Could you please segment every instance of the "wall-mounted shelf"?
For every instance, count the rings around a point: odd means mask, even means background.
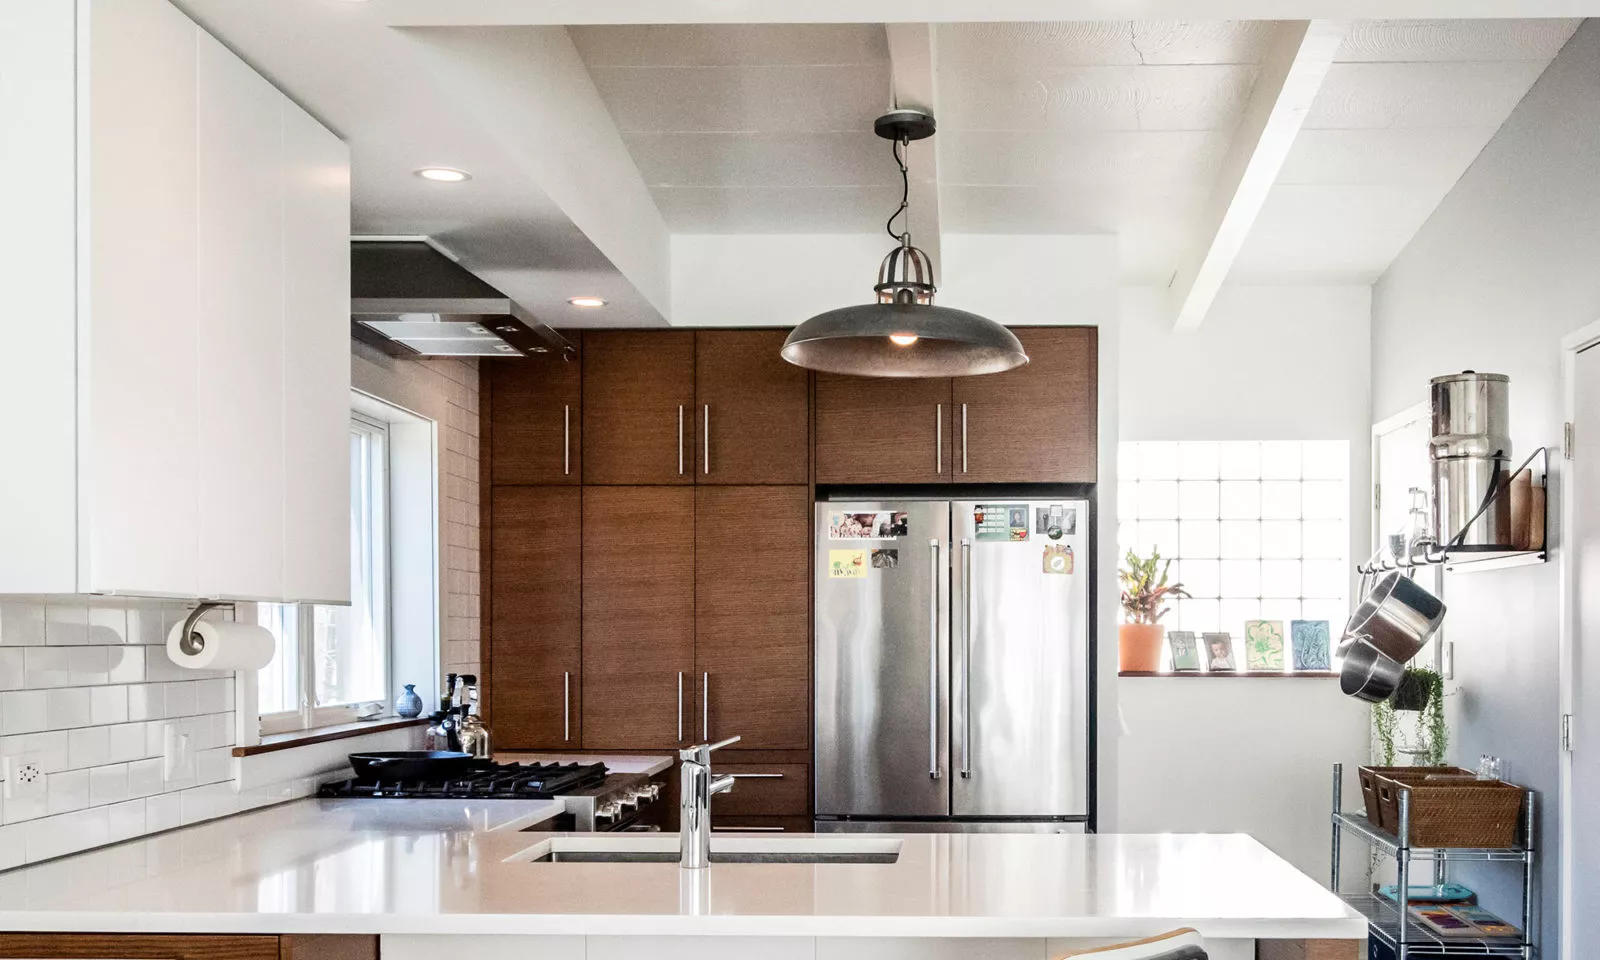
[[[1389,560],[1356,566],[1357,573],[1365,576],[1429,566],[1441,566],[1448,571],[1461,572],[1475,572],[1547,563],[1547,552],[1541,550],[1500,550],[1494,551],[1472,550],[1444,550],[1413,554],[1411,563],[1401,565]]]

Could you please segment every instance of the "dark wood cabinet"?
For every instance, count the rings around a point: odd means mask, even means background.
[[[693,737],[712,741],[739,734],[739,749],[807,749],[810,744],[810,657],[808,612],[810,536],[810,500],[807,486],[744,487],[700,487],[696,492],[695,527],[695,679],[699,710],[695,718]]]
[[[817,374],[815,388],[815,477],[818,484],[925,483],[950,481],[953,449],[952,438],[951,383],[950,379],[886,379]]]
[[[698,725],[693,724],[695,613],[694,586],[694,490],[663,486],[592,487],[583,490],[582,583],[583,749],[671,749],[699,735]]]
[[[575,749],[582,743],[582,621],[581,617],[582,491],[579,487],[545,486],[496,486],[491,492],[492,540],[490,570],[492,613],[487,629],[494,680],[489,686],[489,711],[497,746],[503,749]]]
[[[958,482],[1095,482],[1097,478],[1097,330],[1088,327],[1024,328],[1015,331],[1031,359],[1029,363],[1005,373],[954,379],[952,405],[956,458],[950,475]]]
[[[714,757],[713,766],[717,775],[730,775],[736,778],[734,790],[713,796],[710,807],[714,825],[721,825],[730,818],[760,816],[804,816],[810,811],[809,768],[808,764],[723,762]]]
[[[698,437],[695,413],[695,331],[656,331],[593,331],[585,333],[582,382],[583,432],[583,483],[612,485],[694,483],[695,447]]]
[[[582,476],[582,337],[576,333],[564,334],[577,347],[581,355],[569,358],[558,352],[501,360],[483,360],[479,370],[487,385],[484,390],[491,430],[483,434],[489,438],[492,483],[499,484],[578,484]]]
[[[780,354],[787,330],[702,330],[695,333],[695,379],[697,434],[695,481],[700,484],[805,484],[808,478],[808,372],[784,361]]]
[[[277,936],[256,935],[103,934],[74,932],[70,933],[0,933],[0,958],[29,958],[33,960],[378,960],[378,936],[309,934]]]

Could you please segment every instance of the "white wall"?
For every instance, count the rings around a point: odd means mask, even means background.
[[[1203,327],[1194,334],[1174,334],[1168,290],[1130,287],[1122,293],[1117,377],[1120,440],[1346,440],[1351,449],[1351,557],[1364,553],[1370,516],[1362,479],[1369,473],[1369,291],[1367,287],[1245,287],[1225,286]],[[1331,801],[1331,764],[1347,764],[1346,797],[1356,803],[1355,767],[1368,756],[1368,708],[1340,694],[1335,680],[1237,678],[1233,679],[1127,678],[1115,681],[1120,709],[1120,736],[1117,773],[1118,829],[1125,832],[1248,832],[1319,881],[1330,868],[1326,814]],[[1353,867],[1364,870],[1364,858],[1355,857]]]
[[[1429,377],[1470,367],[1510,375],[1511,435],[1518,460],[1539,445],[1560,445],[1562,417],[1558,345],[1562,335],[1600,318],[1600,51],[1600,23],[1588,21],[1575,35],[1374,289],[1374,413],[1382,418],[1426,397]],[[1461,689],[1448,703],[1447,716],[1455,735],[1449,759],[1456,764],[1488,752],[1509,760],[1509,777],[1544,791],[1542,847],[1553,854],[1560,839],[1556,813],[1559,753],[1558,663],[1558,566],[1553,564],[1446,578],[1447,630],[1455,649],[1455,678]],[[1504,870],[1463,866],[1460,874],[1479,889],[1488,908],[1514,915],[1517,893]],[[1546,854],[1541,874],[1542,956],[1557,956],[1557,858]],[[1558,458],[1552,484],[1552,505],[1561,479]]]

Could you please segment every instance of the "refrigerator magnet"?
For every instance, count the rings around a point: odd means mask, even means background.
[[[899,562],[898,549],[889,548],[887,549],[873,549],[870,555],[871,567],[877,569],[892,569],[897,567]]]
[[[1075,558],[1071,545],[1053,544],[1044,545],[1043,554],[1043,570],[1044,574],[1061,575],[1069,575],[1075,572]]]
[[[859,549],[829,550],[829,579],[864,579],[867,575],[867,551]]]
[[[1026,504],[979,504],[974,507],[974,519],[975,539],[982,541],[1002,541],[1009,542],[1026,541],[1029,535],[1028,522],[1028,508]]]

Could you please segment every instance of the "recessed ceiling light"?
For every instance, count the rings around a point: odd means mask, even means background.
[[[465,181],[471,178],[470,174],[459,169],[444,167],[425,167],[415,171],[416,175],[425,179],[438,182],[448,182],[452,183]]]
[[[602,298],[594,296],[576,296],[568,299],[569,304],[579,307],[588,308],[596,308],[605,306],[608,301]]]

